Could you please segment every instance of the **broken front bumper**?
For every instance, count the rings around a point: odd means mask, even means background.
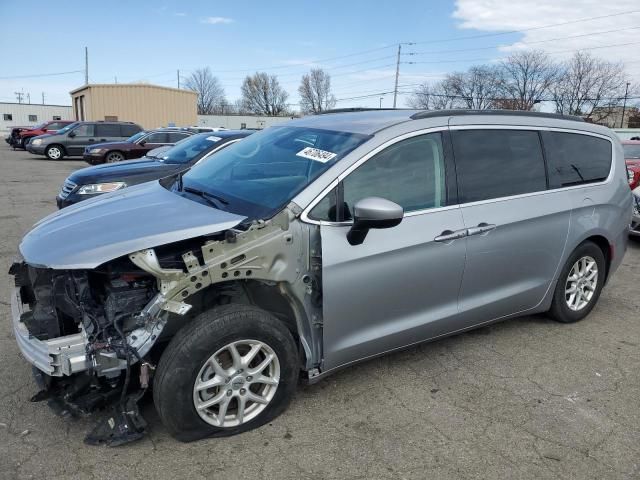
[[[20,294],[20,289],[15,287],[11,296],[11,307],[14,333],[20,350],[27,361],[48,375],[53,376],[71,375],[88,369],[88,361],[86,353],[86,339],[83,333],[59,337],[47,340],[40,340],[30,335],[26,327],[20,320],[21,316],[24,312],[24,306]]]

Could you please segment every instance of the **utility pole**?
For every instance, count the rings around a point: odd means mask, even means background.
[[[88,58],[88,47],[85,46],[85,85],[88,85],[89,83]]]
[[[628,90],[630,83],[631,82],[627,82],[626,84],[624,100],[623,105],[622,116],[620,126],[620,128],[624,128],[624,119],[626,107],[626,103],[628,95]]]
[[[42,93],[42,103],[44,106],[45,102],[45,95],[43,91]]]
[[[31,104],[30,97],[30,93],[27,93],[27,103],[30,104]]]
[[[177,73],[177,88],[180,89],[180,71],[178,68]]]
[[[382,109],[382,105],[383,97],[380,97],[379,100],[379,108]]]
[[[393,106],[394,110],[396,108],[397,98],[398,89],[399,71],[400,66],[401,48],[401,44],[398,44],[397,60],[396,69],[395,80],[394,95],[393,102]]]
[[[14,93],[16,96],[19,104],[21,104],[23,99],[24,93],[22,92],[14,92]]]

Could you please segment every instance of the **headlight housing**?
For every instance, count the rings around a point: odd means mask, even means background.
[[[83,185],[77,192],[78,194],[83,195],[100,194],[112,192],[126,187],[127,186],[125,182],[109,182],[107,183],[103,183]]]
[[[92,148],[94,149],[90,149],[89,152],[91,154],[99,154],[106,150],[107,149],[97,148]]]
[[[42,139],[35,139],[30,142],[30,143],[35,146],[42,144]]]

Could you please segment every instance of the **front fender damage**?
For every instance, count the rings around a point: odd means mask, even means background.
[[[63,287],[56,290],[48,279],[25,294],[39,298],[28,298],[35,312],[43,302],[46,311],[57,312],[58,324],[69,326],[75,318],[78,326],[74,335],[81,335],[86,344],[85,374],[80,381],[72,382],[66,377],[49,383],[36,399],[55,400],[59,410],[68,413],[87,413],[87,394],[100,408],[115,398],[114,391],[119,392],[117,405],[110,416],[86,438],[89,443],[121,444],[140,438],[144,431],[144,421],[137,411],[136,403],[148,386],[153,369],[154,347],[161,338],[167,338],[166,324],[185,323],[202,308],[203,296],[209,302],[212,296],[223,295],[226,286],[251,283],[273,287],[290,305],[304,360],[303,368],[311,372],[317,371],[321,356],[321,331],[322,323],[320,295],[321,273],[317,252],[313,254],[318,241],[312,229],[296,220],[298,207],[292,204],[270,220],[253,222],[247,229],[234,228],[213,236],[137,251],[114,261],[103,269],[109,273],[104,287],[97,287],[96,271],[50,271]],[[39,338],[40,342],[59,341],[55,336],[61,332],[45,332]],[[24,291],[28,282],[23,280],[21,285],[16,274],[16,285]],[[63,303],[67,311],[64,315],[59,312]],[[43,321],[38,327],[43,329],[47,322]],[[95,290],[104,290],[98,296]]]

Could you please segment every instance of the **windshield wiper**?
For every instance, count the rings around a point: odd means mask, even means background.
[[[218,202],[223,205],[227,205],[230,203],[225,199],[217,195],[197,189],[190,187],[185,187],[181,190],[196,195],[204,199],[208,203],[215,208],[219,208],[214,201],[214,200]]]

